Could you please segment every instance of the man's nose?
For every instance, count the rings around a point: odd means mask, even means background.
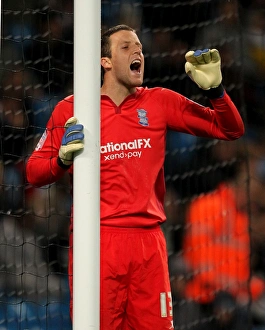
[[[135,50],[134,48],[134,53],[139,54],[143,53],[142,52],[142,51],[141,47],[136,46]]]

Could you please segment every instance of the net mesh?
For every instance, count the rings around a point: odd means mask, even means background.
[[[244,118],[247,126],[246,140],[232,143],[198,138],[174,132],[168,132],[165,165],[165,175],[167,190],[165,205],[168,220],[163,227],[167,239],[174,308],[175,329],[220,329],[226,325],[225,318],[216,313],[216,307],[225,306],[233,320],[233,329],[257,329],[265,324],[262,300],[258,300],[262,283],[253,281],[254,292],[251,291],[250,274],[258,274],[261,280],[264,276],[264,239],[265,235],[263,190],[264,174],[264,86],[265,82],[264,51],[265,16],[260,7],[262,1],[230,1],[216,0],[182,1],[167,0],[115,1],[102,1],[102,30],[120,23],[128,24],[136,29],[143,45],[146,63],[144,85],[149,87],[160,86],[170,88],[200,103],[208,105],[208,101],[184,72],[185,54],[189,49],[218,48],[222,58],[223,84]],[[40,188],[27,185],[25,177],[25,163],[40,137],[55,104],[65,96],[73,93],[73,0],[2,0],[2,39],[0,65],[0,115],[1,128],[0,200],[0,329],[71,329],[69,314],[69,295],[67,278],[69,217],[71,201],[67,177],[63,177],[60,182]],[[207,196],[221,184],[234,179],[241,187],[237,193],[237,203],[243,200],[240,192],[244,192],[244,212],[247,216],[246,227],[242,223],[237,228],[238,235],[230,240],[233,226],[232,217],[222,228],[222,234],[215,239],[235,245],[236,256],[243,256],[239,238],[244,237],[251,242],[251,260],[247,257],[244,294],[233,299],[226,294],[231,286],[228,279],[219,275],[215,276],[222,284],[219,289],[215,286],[209,295],[217,299],[202,300],[203,292],[189,286],[202,272],[202,264],[194,265],[195,251],[199,251],[198,260],[204,259],[205,264],[211,260],[215,241],[210,241],[210,233],[204,237],[201,232],[211,227],[213,219],[206,206],[195,210],[195,220],[203,213],[205,228],[201,222],[193,227],[192,217],[187,216],[190,205],[199,196]],[[232,246],[223,244],[219,249],[220,262],[213,266],[219,268],[220,264],[231,265],[237,275],[241,272],[236,262],[230,262],[230,254],[225,252]],[[221,209],[222,214],[229,214],[229,205],[225,204]],[[215,295],[221,289],[223,295]],[[243,328],[239,320],[244,320]],[[236,276],[235,282],[241,283]]]
[[[70,329],[68,279],[67,275],[68,253],[68,232],[70,203],[68,182],[65,178],[53,185],[37,188],[27,185],[25,175],[25,163],[36,144],[45,127],[54,105],[64,96],[72,93],[73,67],[73,1],[9,1],[3,1],[2,21],[1,72],[1,100],[0,104],[1,124],[0,203],[0,224],[1,228],[0,249],[0,329]]]

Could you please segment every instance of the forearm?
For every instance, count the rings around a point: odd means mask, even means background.
[[[228,140],[234,140],[240,138],[244,133],[244,124],[242,119],[236,107],[226,92],[223,97],[210,100],[213,106],[216,113],[215,120],[213,128],[216,132],[213,133],[218,135],[218,131],[221,131],[223,136],[219,137]]]
[[[184,106],[182,112],[182,125],[179,126],[181,131],[197,136],[209,138],[214,138],[224,140],[234,140],[240,138],[244,133],[244,125],[241,117],[238,111],[228,94],[224,93],[222,97],[210,100],[212,104],[212,108],[208,107],[204,107],[188,99],[185,100]]]
[[[26,174],[28,182],[33,185],[38,186],[42,186],[53,183],[62,177],[66,170],[58,165],[57,157],[50,158],[46,158],[42,156],[36,155],[33,153],[29,159],[27,163],[26,170]]]

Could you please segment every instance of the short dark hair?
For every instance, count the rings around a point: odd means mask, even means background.
[[[129,26],[124,24],[120,24],[122,25],[117,25],[110,28],[102,34],[101,41],[101,57],[107,57],[111,58],[112,54],[111,53],[110,36],[117,32],[121,31],[122,30],[135,32],[135,30]]]

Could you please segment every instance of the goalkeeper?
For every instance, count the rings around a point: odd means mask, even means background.
[[[100,330],[124,330],[128,329],[159,330],[173,329],[170,285],[168,271],[166,242],[160,227],[166,219],[163,206],[165,190],[163,166],[165,153],[165,137],[168,129],[203,137],[227,140],[236,140],[244,134],[244,124],[236,107],[222,86],[219,51],[211,49],[191,51],[186,54],[186,72],[210,100],[213,107],[205,107],[174,91],[163,88],[142,88],[144,69],[144,57],[141,43],[135,31],[126,25],[118,25],[105,32],[101,40],[101,65],[103,73],[103,83],[101,89],[101,184],[100,188],[101,226],[101,238],[100,242],[101,260],[100,290],[101,294],[100,309]],[[45,132],[27,163],[27,178],[31,184],[41,186],[57,181],[67,170],[72,181],[74,155],[84,147],[83,127],[73,116],[73,96],[69,96],[56,106],[49,121]],[[69,275],[72,274],[72,249],[70,249],[69,264]],[[72,293],[72,281],[70,277],[70,290]],[[96,109],[85,109],[90,112]]]

